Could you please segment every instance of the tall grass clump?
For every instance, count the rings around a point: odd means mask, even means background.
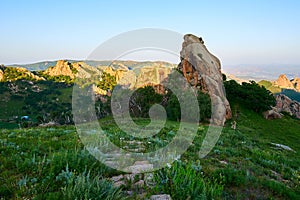
[[[172,166],[164,168],[164,169],[154,172],[154,179],[157,184],[154,190],[157,193],[163,193],[170,194],[173,199],[220,199],[222,194],[223,188],[223,183],[210,180],[204,177],[204,176],[201,172],[201,167],[195,165],[190,163],[186,164],[180,161],[175,161]]]

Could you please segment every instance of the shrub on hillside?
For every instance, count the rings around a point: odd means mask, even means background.
[[[230,102],[237,102],[243,105],[247,108],[256,112],[260,113],[267,110],[271,109],[271,106],[275,106],[276,101],[275,98],[271,92],[269,91],[264,87],[259,85],[254,81],[250,81],[250,83],[243,82],[241,85],[236,82],[237,81],[232,80],[224,82],[227,97]]]

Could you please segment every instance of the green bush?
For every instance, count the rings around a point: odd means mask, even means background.
[[[150,86],[145,86],[147,87],[140,88],[135,91],[131,97],[130,100],[131,103],[130,108],[131,115],[135,117],[140,117],[149,118],[149,111],[152,105],[153,106],[155,104],[160,104],[162,100],[163,96],[160,94],[156,93],[154,88]]]
[[[255,81],[251,81],[250,83],[243,82],[242,85],[238,84],[236,81],[232,80],[224,82],[224,84],[228,100],[232,103],[234,102],[238,102],[243,105],[247,108],[254,111],[258,113],[268,110],[272,107],[270,106],[275,106],[275,98],[271,92],[269,91],[263,86],[258,85]]]
[[[102,76],[101,77],[101,81],[100,81],[96,83],[97,87],[99,87],[101,89],[106,91],[109,90],[111,91],[115,87],[117,83],[116,81],[116,77],[111,75],[108,73],[103,72]]]

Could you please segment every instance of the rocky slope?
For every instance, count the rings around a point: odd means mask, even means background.
[[[58,60],[60,61],[57,61],[56,65],[52,67],[50,67],[44,71],[44,74],[46,74],[50,76],[58,76],[62,75],[65,76],[69,76],[70,78],[74,78],[76,73],[78,70],[79,65],[72,65],[70,62],[62,60]]]
[[[212,101],[212,105],[214,106],[214,111],[217,116],[214,120],[214,123],[218,125],[224,125],[225,119],[230,119],[232,115],[230,106],[225,94],[225,90],[223,84],[221,69],[221,65],[220,61],[217,57],[210,53],[204,44],[203,40],[191,34],[184,35],[184,41],[182,45],[182,51],[180,52],[181,60],[180,64],[178,66],[178,70],[181,71],[191,85],[198,89],[208,93],[211,97]]]
[[[37,75],[24,68],[20,67],[11,67],[1,66],[0,69],[0,81],[5,81],[9,82],[14,81],[21,79],[34,80],[45,80],[44,78]]]
[[[158,85],[167,78],[170,73],[171,73],[171,69],[170,68],[166,68],[162,66],[157,66],[153,67],[145,67],[141,68],[139,75],[137,76],[137,80],[135,86],[137,88],[143,87],[149,85]],[[160,91],[161,94],[164,91]]]
[[[118,84],[120,80],[121,80],[125,73],[129,71],[129,69],[125,66],[121,68],[115,69],[113,67],[109,66],[105,66],[103,70],[103,72],[107,73],[115,77]]]
[[[293,116],[297,117],[295,118],[300,118],[300,103],[296,101],[291,100],[291,99],[286,96],[282,94],[280,94],[276,96],[276,108],[278,112],[286,112]]]

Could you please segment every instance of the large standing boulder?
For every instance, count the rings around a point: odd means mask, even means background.
[[[204,44],[203,40],[191,34],[184,35],[184,41],[182,45],[182,50],[180,53],[181,61],[178,66],[177,69],[182,72],[187,81],[193,86],[197,89],[209,94],[211,98],[213,107],[212,111],[214,116],[213,123],[217,125],[224,125],[226,119],[230,119],[232,115],[230,106],[225,94],[225,90],[223,84],[223,80],[221,70],[221,65],[220,61],[217,57],[210,53]]]

